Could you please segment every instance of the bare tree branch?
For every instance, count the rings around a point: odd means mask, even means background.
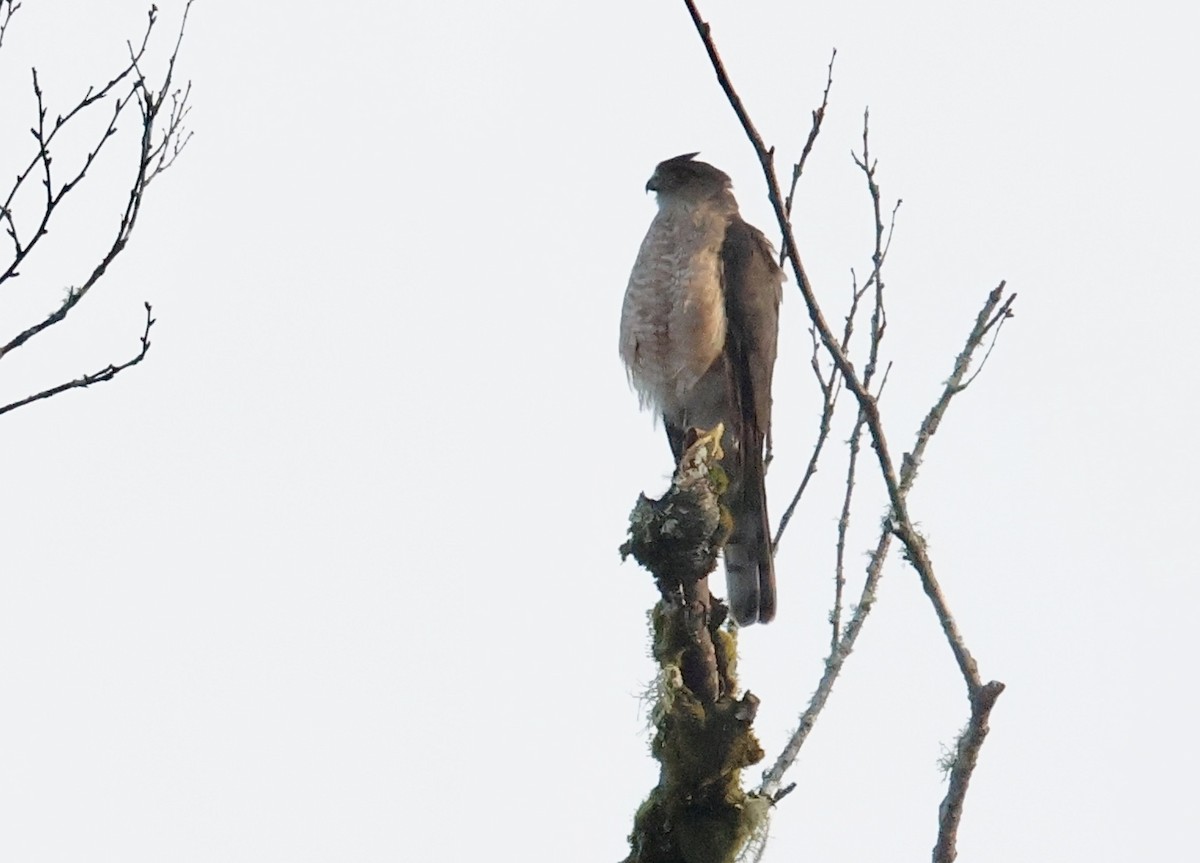
[[[891,226],[885,232],[875,163],[869,151],[869,113],[864,112],[862,156],[851,154],[866,178],[874,215],[874,244],[871,275],[861,290],[873,289],[871,332],[867,357],[861,376],[849,356],[849,336],[861,291],[854,287],[855,302],[842,339],[835,336],[820,307],[796,246],[789,214],[800,164],[794,169],[792,189],[784,200],[774,166],[774,149],[766,146],[730,79],[717,50],[709,27],[691,0],[684,1],[721,86],[758,157],[782,236],[783,257],[791,266],[808,311],[815,338],[830,356],[840,382],[854,394],[859,412],[851,439],[846,491],[838,531],[838,569],[831,646],[824,673],[796,731],[773,767],[765,774],[759,794],[776,801],[789,789],[781,788],[782,777],[794,760],[826,701],[872,605],[878,580],[893,536],[902,542],[905,557],[916,571],[932,603],[968,689],[972,715],[951,771],[951,788],[943,805],[935,861],[953,861],[955,837],[965,792],[986,732],[988,715],[1004,684],[994,682],[984,685],[947,604],[925,544],[908,511],[907,497],[928,444],[953,397],[975,378],[963,380],[984,337],[1008,318],[1015,295],[1004,298],[1004,282],[990,294],[939,398],[918,430],[915,443],[898,470],[884,430],[878,400],[882,385],[872,394],[872,383],[880,362],[879,348],[887,326],[882,269],[892,237],[899,200],[891,212]],[[844,630],[839,631],[844,550],[861,430],[867,428],[888,497],[889,510],[870,560],[860,600]],[[827,411],[832,388],[817,368]],[[814,111],[814,130],[800,162],[806,158],[821,118]],[[800,486],[806,485],[815,461]],[[818,432],[818,448],[825,440]],[[823,409],[821,430],[827,420]]]
[[[34,155],[26,168],[19,173],[6,199],[0,208],[8,224],[8,232],[14,245],[14,258],[0,275],[0,284],[19,275],[17,269],[45,234],[54,210],[84,177],[106,143],[116,133],[116,123],[131,98],[131,93],[117,98],[111,118],[95,147],[87,153],[82,167],[55,191],[51,167],[51,146],[59,132],[84,110],[106,98],[117,84],[121,83],[134,71],[132,63],[98,92],[89,87],[88,92],[66,115],[58,115],[51,129],[46,128],[47,111],[36,68],[31,70],[38,117],[37,126],[30,130],[38,146]],[[28,242],[23,244],[20,240],[13,217],[13,201],[27,179],[39,166],[46,197],[40,221]]]
[[[49,120],[50,110],[36,68],[31,72],[38,119],[30,131],[35,143],[35,153],[19,173],[0,206],[0,219],[13,247],[8,265],[0,263],[0,286],[17,277],[43,238],[62,202],[82,183],[118,130],[118,122],[136,103],[141,131],[137,167],[126,201],[108,247],[80,284],[69,287],[64,298],[46,314],[0,344],[0,360],[62,321],[95,286],[127,246],[138,219],[149,183],[172,164],[191,138],[183,126],[189,110],[190,83],[181,89],[173,87],[175,69],[192,1],[187,0],[174,47],[157,90],[151,88],[141,68],[157,19],[157,6],[150,9],[146,28],[139,43],[128,43],[129,59],[102,87],[92,86],[68,111]],[[87,151],[79,165],[62,178],[56,173],[57,163],[52,153],[60,133],[92,108],[111,98],[111,114],[98,139]],[[40,392],[4,407],[5,412],[69,389],[111,379],[115,374],[141,361],[150,345],[144,334],[142,353],[134,360],[118,365],[111,364],[100,372]],[[45,193],[27,231],[17,213],[17,196],[36,172]],[[6,17],[0,9],[2,26],[6,26],[15,6],[9,2]]]
[[[950,773],[947,793],[939,809],[939,833],[932,857],[934,863],[953,863],[957,856],[956,841],[967,789],[978,760],[982,745],[989,731],[988,720],[996,700],[1005,688],[1003,683],[992,680],[971,697],[971,716],[967,727],[958,740]]]
[[[94,384],[109,381],[121,372],[140,363],[145,357],[151,345],[149,338],[150,330],[155,322],[149,302],[145,303],[146,321],[141,339],[141,348],[134,357],[118,365],[111,364],[100,370],[63,383],[0,407],[0,415],[35,402],[45,399],[74,388],[85,388]]]

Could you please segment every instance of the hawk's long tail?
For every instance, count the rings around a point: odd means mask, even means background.
[[[770,528],[766,504],[764,466],[760,456],[751,451],[744,460],[740,494],[727,502],[734,522],[732,534],[724,549],[729,604],[733,618],[741,626],[772,621],[776,611],[776,593]]]

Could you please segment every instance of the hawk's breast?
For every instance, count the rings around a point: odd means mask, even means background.
[[[726,335],[726,318],[720,255],[728,217],[715,209],[663,207],[655,217],[638,253],[625,295],[622,312],[620,350],[631,381],[643,405],[652,407],[669,416],[682,416],[688,394],[722,352]]]

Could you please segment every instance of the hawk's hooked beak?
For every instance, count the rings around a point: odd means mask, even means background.
[[[645,191],[650,192],[652,191],[657,192],[659,189],[657,171],[647,182],[645,186]]]

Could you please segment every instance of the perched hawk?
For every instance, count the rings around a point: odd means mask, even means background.
[[[657,192],[659,209],[638,252],[623,302],[619,351],[643,406],[661,412],[674,458],[680,459],[685,432],[691,427],[706,429],[725,423],[725,469],[731,481],[725,500],[735,524],[724,551],[730,609],[738,625],[770,621],[775,615],[776,601],[771,539],[764,488],[764,441],[770,424],[772,376],[776,353],[783,276],[765,235],[741,219],[728,175],[695,158],[695,152],[660,162],[645,188]]]

